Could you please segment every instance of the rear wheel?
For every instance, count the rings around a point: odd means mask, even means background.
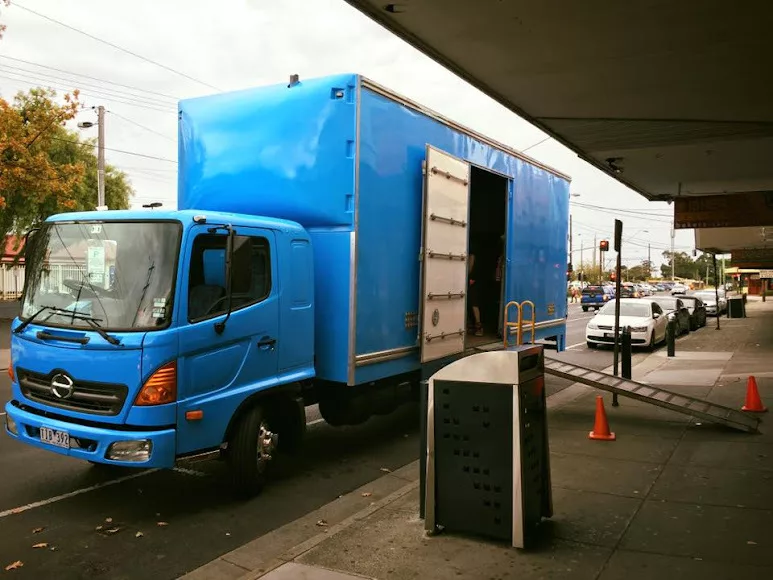
[[[267,477],[268,464],[272,459],[277,447],[278,436],[270,430],[263,408],[258,405],[249,410],[240,418],[229,439],[227,455],[234,490],[238,495],[246,497],[257,495],[264,487]]]

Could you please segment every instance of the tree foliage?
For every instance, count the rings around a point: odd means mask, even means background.
[[[0,211],[0,237],[12,232],[20,234],[54,213],[95,209],[97,194],[97,164],[93,140],[81,141],[78,133],[66,129],[65,123],[75,117],[80,107],[77,91],[64,95],[62,105],[55,102],[56,93],[52,90],[39,88],[17,94],[12,104],[0,98]],[[125,209],[133,192],[125,174],[110,166],[105,167],[105,199],[110,208]]]
[[[0,21],[0,40],[2,40],[4,31],[6,30],[6,25],[1,22],[3,21]],[[0,0],[0,9],[4,6],[6,7],[10,5],[10,0]]]

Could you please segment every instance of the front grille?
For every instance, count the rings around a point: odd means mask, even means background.
[[[598,328],[602,330],[613,330],[613,328],[612,326],[602,325],[598,325]]]
[[[73,392],[68,398],[59,398],[52,391],[51,384],[52,378],[61,372],[55,371],[46,375],[17,368],[21,392],[27,399],[54,407],[105,416],[113,416],[119,414],[128,394],[128,389],[126,385],[97,382],[83,381],[73,378]]]

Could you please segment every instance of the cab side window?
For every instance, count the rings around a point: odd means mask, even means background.
[[[193,243],[189,276],[188,309],[188,318],[191,323],[225,314],[228,308],[227,286],[225,271],[227,236],[215,234],[198,234]],[[271,289],[270,244],[266,238],[257,236],[245,236],[237,235],[234,239],[234,246],[231,281],[232,285],[232,311],[260,302],[269,296]]]
[[[658,314],[662,316],[663,315],[663,311],[659,304],[655,303],[652,303],[653,314]]]

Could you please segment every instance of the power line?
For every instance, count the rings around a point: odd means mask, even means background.
[[[96,77],[74,72],[59,68],[41,64],[35,62],[4,55],[0,55],[0,58],[22,63],[51,70],[72,76],[81,77],[103,83],[109,84],[143,93],[145,93],[170,99],[176,103],[181,98],[171,95],[120,83]]]
[[[553,138],[551,137],[553,136],[549,136],[532,145],[523,149],[519,151],[522,153],[524,153],[530,149],[531,149]]]
[[[165,158],[129,151],[105,147],[104,149],[107,151],[135,156],[145,158],[177,164],[177,161]],[[96,145],[91,143],[86,143],[58,137],[51,137],[52,139],[82,146],[96,147]]]
[[[65,86],[60,83],[52,82],[48,80],[25,75],[13,72],[3,71],[7,73],[4,75],[0,75],[0,78],[4,78],[12,81],[19,82],[32,87],[47,86],[45,87],[66,91],[73,90],[72,87]],[[86,95],[92,95],[101,99],[108,99],[114,102],[130,106],[137,107],[169,115],[171,111],[176,110],[171,108],[167,109],[162,109],[154,106],[142,104],[124,99],[102,91],[87,88],[79,91]],[[17,76],[6,76],[9,74]]]
[[[148,58],[115,44],[98,37],[48,16],[35,11],[22,5],[14,1],[14,6],[49,21],[57,24],[85,36],[147,62],[171,72],[185,78],[217,91],[222,91],[219,88],[168,66]]]
[[[571,202],[574,206],[585,208],[616,213],[624,213],[639,216],[649,216],[661,218],[666,217],[665,215],[641,210],[619,209],[612,209],[601,206],[591,205],[593,204],[587,204],[580,202]],[[670,221],[670,220],[655,220],[658,221]]]
[[[170,141],[175,142],[177,141],[175,139],[139,123],[122,115],[113,111],[108,111],[108,112],[124,121],[134,125]]]
[[[71,83],[77,87],[90,88],[101,91],[105,91],[113,93],[121,98],[134,100],[140,102],[144,102],[161,107],[170,107],[174,106],[172,103],[153,98],[126,92],[119,89],[115,89],[76,79],[71,79],[49,73],[11,65],[0,63],[1,70],[14,74],[21,74],[28,75],[34,78],[52,79],[56,82],[60,82]]]

